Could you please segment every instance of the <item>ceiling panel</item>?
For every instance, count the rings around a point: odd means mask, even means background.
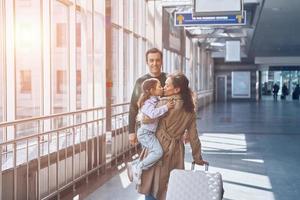
[[[286,1],[278,0],[265,0],[263,9],[255,29],[254,35],[251,46],[251,54],[254,56],[300,56],[300,36],[299,38],[300,30],[300,14],[299,10],[300,6],[300,0],[290,0]]]

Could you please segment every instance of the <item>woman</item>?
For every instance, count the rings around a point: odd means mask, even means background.
[[[184,145],[181,139],[185,131],[188,130],[192,149],[193,160],[199,165],[207,164],[207,162],[202,159],[201,152],[201,146],[196,127],[196,120],[195,105],[192,97],[192,93],[189,87],[189,82],[185,75],[181,74],[176,74],[168,76],[164,90],[164,94],[168,100],[170,99],[174,99],[176,103],[175,108],[169,111],[169,112],[165,117],[160,120],[156,135],[163,149],[164,154],[160,161],[149,169],[143,172],[141,185],[137,188],[139,192],[146,195],[146,200],[163,200],[166,198],[167,184],[171,170],[176,169],[184,169]],[[146,154],[146,150],[141,153],[141,158]]]

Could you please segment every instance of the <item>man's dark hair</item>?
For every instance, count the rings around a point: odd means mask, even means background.
[[[153,53],[159,53],[161,57],[161,61],[163,59],[163,55],[161,51],[159,49],[155,48],[152,48],[148,50],[145,55],[146,57],[146,64],[148,60],[147,61],[148,57],[148,54]]]

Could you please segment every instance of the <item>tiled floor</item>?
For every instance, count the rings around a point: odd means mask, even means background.
[[[211,105],[199,112],[198,127],[203,148],[203,155],[210,163],[209,172],[220,171],[223,177],[225,193],[224,200],[293,200],[300,199],[300,175],[299,171],[300,161],[300,156],[298,155],[300,151],[300,103],[291,101],[284,102],[262,101],[260,102],[237,103],[217,104]],[[88,196],[85,200],[122,200],[136,200],[143,199],[143,196],[136,193],[133,184],[129,184],[125,171],[121,172],[108,181],[102,186]],[[186,167],[189,168],[191,160],[191,152],[188,144],[186,147]]]

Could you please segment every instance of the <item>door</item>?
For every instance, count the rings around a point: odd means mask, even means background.
[[[225,102],[227,99],[227,90],[226,83],[227,85],[227,80],[225,75],[218,75],[216,78],[216,101],[221,102]]]

